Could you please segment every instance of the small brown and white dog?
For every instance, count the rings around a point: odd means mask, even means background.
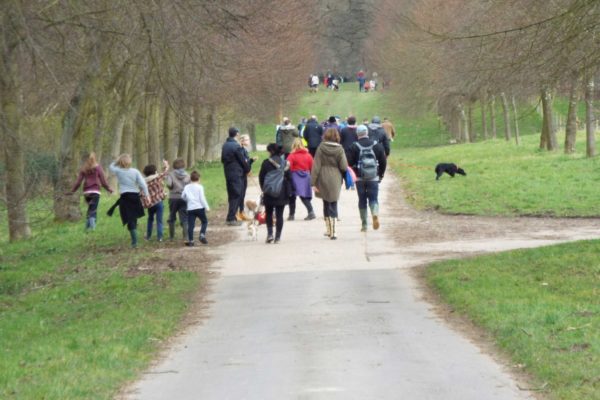
[[[259,216],[262,211],[259,209],[261,208],[257,202],[252,200],[245,200],[245,214],[249,217],[247,221],[248,236],[255,241],[257,240],[258,227],[261,223],[259,219]]]

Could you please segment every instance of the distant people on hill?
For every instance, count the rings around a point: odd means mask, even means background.
[[[310,80],[310,86],[311,92],[317,93],[319,84],[319,79],[318,75],[314,74],[315,75],[311,75]]]
[[[322,140],[323,128],[319,123],[316,116],[312,115],[307,122],[305,127],[303,136],[307,143],[307,147],[310,154],[314,157],[316,153],[316,151]]]
[[[284,223],[284,208],[289,202],[291,191],[289,165],[283,156],[283,148],[275,143],[271,143],[267,147],[270,156],[262,163],[259,175],[259,182],[263,195],[263,201],[265,206],[267,235],[266,243],[274,243],[276,244],[280,242]],[[278,170],[283,170],[283,181],[279,189],[279,193],[269,193],[267,187],[270,180],[267,176],[273,176],[273,173]],[[276,221],[275,232],[273,236],[273,216],[274,212]]]
[[[317,150],[311,173],[311,185],[313,186],[316,196],[322,198],[326,229],[326,236],[333,240],[336,239],[336,221],[338,217],[338,209],[337,204],[340,195],[342,182],[341,178],[345,173],[347,169],[347,162],[343,147],[339,144],[340,140],[338,129],[331,127],[324,132],[323,141]]]
[[[365,81],[364,86],[364,92],[369,92],[371,88],[371,84],[369,80]]]
[[[389,140],[392,141],[394,140],[396,133],[393,123],[386,117],[384,117],[383,121],[382,126],[384,129]]]
[[[238,226],[242,224],[242,221],[239,221],[236,216],[239,210],[243,188],[243,177],[250,172],[250,167],[241,150],[241,146],[237,140],[239,130],[234,127],[229,128],[228,137],[222,148],[221,159],[223,164],[226,181],[228,196],[228,211],[226,219],[226,225],[231,226]]]
[[[113,193],[113,189],[109,185],[105,177],[104,172],[100,164],[96,160],[95,152],[91,152],[85,159],[84,163],[79,171],[77,179],[71,190],[68,194],[72,194],[76,192],[83,182],[83,195],[88,207],[86,217],[85,228],[86,232],[95,230],[97,221],[97,210],[100,199],[101,187],[104,187],[109,193]]]
[[[365,88],[364,89],[365,81],[366,81],[365,74],[363,70],[360,70],[357,74],[357,79],[359,86],[359,92],[363,92]]]
[[[118,201],[118,205],[121,219],[123,225],[127,225],[131,240],[131,247],[136,248],[138,243],[137,232],[137,219],[144,216],[144,211],[140,196],[140,190],[145,196],[149,195],[148,188],[144,179],[139,170],[131,167],[132,161],[130,154],[123,154],[110,164],[109,169],[117,178],[119,187],[120,197]]]
[[[166,185],[169,190],[168,202],[169,210],[169,215],[167,221],[169,229],[169,240],[174,240],[175,230],[175,223],[178,217],[183,233],[183,239],[187,238],[187,207],[186,203],[181,197],[184,188],[190,181],[190,176],[185,170],[185,162],[182,158],[178,158],[173,161],[173,170],[165,177]]]
[[[163,238],[163,199],[165,198],[164,185],[164,179],[169,170],[169,165],[167,161],[163,159],[163,172],[159,174],[155,165],[151,164],[144,167],[143,172],[148,189],[149,195],[148,197],[142,197],[142,203],[148,210],[148,214],[146,234],[144,238],[147,240],[151,240],[154,221],[156,218],[157,240],[162,243]]]
[[[368,126],[369,138],[375,142],[383,145],[386,156],[389,156],[390,152],[390,143],[387,135],[384,128],[381,124],[381,120],[379,116],[374,116],[371,122]]]
[[[296,197],[299,197],[307,210],[308,214],[305,220],[311,220],[316,218],[311,201],[312,197],[311,178],[311,173],[313,162],[313,158],[304,146],[301,139],[296,139],[292,147],[292,152],[287,158],[290,167],[292,187],[292,193],[290,197],[289,208],[289,213],[288,220],[294,220],[296,208]]]
[[[353,144],[348,152],[348,164],[355,172],[357,177],[356,186],[358,197],[358,204],[361,223],[361,231],[366,233],[367,227],[368,206],[371,210],[373,229],[378,230],[380,225],[379,216],[379,206],[378,199],[379,183],[383,178],[387,165],[387,161],[384,149],[381,143],[377,143],[368,137],[368,128],[364,125],[359,125],[357,128],[358,141]]]

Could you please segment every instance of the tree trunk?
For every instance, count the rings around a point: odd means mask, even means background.
[[[195,153],[194,134],[195,122],[188,120],[188,124],[186,124],[186,133],[188,137],[187,166],[191,167],[195,166],[196,161],[195,160]],[[191,112],[193,116],[194,111],[192,107]]]
[[[511,100],[513,112],[513,120],[515,131],[515,141],[518,146],[520,143],[520,131],[518,121],[518,114],[515,96],[513,96],[515,95],[511,96]]]
[[[204,151],[202,137],[201,122],[202,118],[201,114],[200,105],[196,102],[193,108],[193,130],[194,152],[194,156],[195,160],[202,160]]]
[[[123,128],[121,151],[122,153],[133,154],[134,150],[134,124],[134,120],[129,115],[125,121]]]
[[[101,100],[97,97],[95,104],[95,109],[96,123],[94,135],[93,151],[95,152],[97,161],[101,162],[103,155],[103,139],[106,127],[105,128],[106,122],[104,112],[104,105]]]
[[[481,106],[481,120],[483,135],[484,139],[487,140],[488,139],[487,118],[486,113],[487,101],[487,97],[485,91],[482,91]]]
[[[256,139],[256,128],[254,123],[253,122],[249,122],[246,126],[250,139],[251,143],[251,147],[252,151],[256,151],[257,149],[256,144],[257,146]]]
[[[161,169],[160,148],[160,105],[158,96],[155,95],[148,98],[146,111],[147,115],[148,149],[148,164],[152,164],[156,166],[159,171]]]
[[[495,139],[497,138],[496,114],[495,105],[495,97],[493,94],[490,99],[490,104],[489,102],[490,110],[490,116],[491,130],[492,138]]]
[[[595,131],[595,121],[593,109],[594,81],[592,77],[587,83],[585,93],[586,115],[586,153],[587,157],[594,157],[596,154]]]
[[[172,125],[172,111],[171,106],[168,100],[165,103],[163,117],[163,145],[165,157],[168,161],[172,163],[176,157],[175,150],[174,141],[174,137]]]
[[[211,161],[216,158],[214,148],[219,136],[217,124],[217,109],[214,105],[210,105],[208,109],[206,120],[206,127],[204,139],[205,141],[205,150],[204,161]]]
[[[184,113],[183,109],[180,107],[179,114],[179,129],[178,127],[179,135],[179,140],[178,153],[177,157],[187,161],[189,142],[189,135],[187,129],[187,123],[186,119],[187,117]]]
[[[510,113],[507,98],[504,92],[500,93],[502,103],[504,123],[505,139],[506,141],[510,141],[512,136],[511,133],[511,128]]]
[[[575,75],[572,80],[570,89],[569,102],[565,134],[565,140],[564,151],[567,155],[575,152],[577,129],[577,116],[578,100],[579,76]]]
[[[557,149],[556,129],[555,127],[552,103],[553,97],[550,88],[544,87],[541,94],[542,99],[543,117],[543,122],[542,137],[540,143],[540,148],[546,148],[547,150],[552,151]]]
[[[135,156],[135,164],[138,169],[143,169],[148,163],[148,153],[146,127],[147,129],[146,116],[146,105],[147,99],[142,99],[136,116],[135,125],[135,144],[134,148]]]
[[[468,120],[468,124],[469,142],[475,142],[476,140],[476,136],[477,136],[474,129],[473,118],[473,104],[469,102],[468,107],[468,116],[467,114]]]

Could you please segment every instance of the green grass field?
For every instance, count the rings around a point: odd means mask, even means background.
[[[465,315],[492,334],[497,345],[512,356],[514,364],[520,364],[536,378],[535,388],[546,384],[548,398],[569,400],[600,399],[600,267],[600,241],[594,240],[527,250],[514,251],[470,259],[437,263],[429,266],[426,271],[428,283],[459,313]]]
[[[84,235],[82,223],[54,224],[42,205],[34,204],[34,219],[40,221],[34,227],[34,236],[31,240],[8,244],[4,239],[0,246],[0,399],[110,399],[124,383],[136,377],[155,356],[159,343],[172,335],[189,306],[190,298],[205,278],[192,271],[180,270],[174,265],[175,272],[160,272],[144,274],[130,274],[128,270],[151,258],[156,261],[169,254],[158,255],[153,251],[160,246],[155,242],[142,243],[136,251],[130,249],[128,232],[120,223],[119,215],[109,218],[104,213],[116,198],[103,195],[100,205],[97,231]],[[209,203],[215,208],[224,203],[225,193],[221,164],[200,165]],[[145,218],[140,220],[139,233],[140,238],[145,228]],[[173,246],[163,243],[160,247]]]

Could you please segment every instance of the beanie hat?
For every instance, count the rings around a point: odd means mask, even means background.
[[[329,123],[336,123],[337,121],[335,117],[336,116],[330,116],[328,120]]]
[[[372,119],[372,123],[379,124],[381,123],[381,121],[380,117],[376,116],[375,115]]]
[[[362,124],[357,127],[357,135],[359,138],[368,136],[368,129],[364,124],[363,126]]]

